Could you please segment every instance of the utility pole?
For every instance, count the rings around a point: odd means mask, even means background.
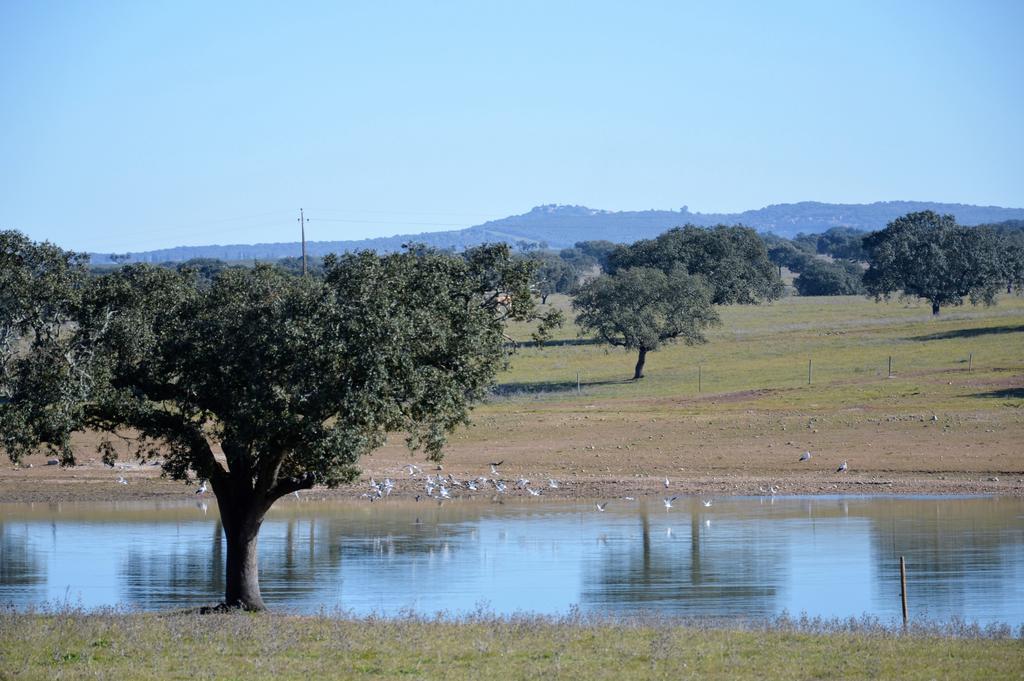
[[[305,224],[309,220],[304,218],[303,208],[300,208],[300,216],[299,220],[301,229],[302,253],[302,273],[304,277],[307,275],[307,261],[306,252],[305,229],[304,231]]]

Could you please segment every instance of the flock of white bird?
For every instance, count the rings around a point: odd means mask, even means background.
[[[423,474],[421,467],[410,463],[404,467],[410,478],[424,483],[424,493],[415,495],[417,502],[425,497],[436,500],[439,504],[454,498],[452,493],[489,491],[492,487],[496,495],[505,495],[512,491],[526,492],[530,497],[541,497],[543,489],[530,486],[531,481],[522,476],[513,481],[504,478],[498,469],[505,461],[489,462],[491,477],[481,476],[472,479],[460,480],[450,473],[446,475]],[[358,497],[373,501],[390,496],[396,484],[390,477],[380,482],[371,477],[369,490]],[[780,492],[780,488],[771,484],[759,488],[760,495],[773,497]],[[201,480],[195,495],[201,498],[208,492],[207,480]],[[671,510],[679,495],[662,498],[666,511]],[[547,482],[548,489],[559,489],[562,483],[550,477]],[[598,512],[606,512],[609,501],[594,504]],[[806,451],[799,457],[799,462],[808,462],[812,457],[811,451]],[[844,460],[837,469],[837,473],[846,472],[849,464]],[[700,499],[704,507],[711,507],[714,499]],[[129,485],[123,473],[117,479],[118,484]],[[663,482],[665,488],[670,489],[671,481],[666,477]],[[625,496],[623,501],[635,501],[635,497]],[[206,505],[201,500],[198,504],[206,513]],[[123,471],[128,467],[119,463],[118,468]],[[293,496],[300,497],[296,491]]]
[[[481,475],[471,479],[460,480],[450,473],[425,474],[421,468],[414,464],[407,464],[404,469],[412,480],[423,484],[423,493],[414,495],[417,502],[425,498],[436,500],[439,504],[467,492],[492,492],[497,496],[517,492],[524,492],[532,497],[540,497],[544,491],[542,487],[532,487],[530,480],[520,475],[514,482],[502,475],[499,467],[504,464],[503,460],[489,463],[491,477]],[[390,478],[385,478],[381,483],[372,478],[369,482],[370,490],[361,494],[359,498],[375,501],[389,496],[395,487],[395,482]],[[772,484],[758,488],[761,495],[773,497],[780,492],[780,488]],[[671,510],[679,495],[662,498],[666,511]],[[559,489],[562,483],[550,477],[547,481],[547,489]],[[597,512],[606,512],[610,501],[594,503]],[[812,458],[811,451],[806,451],[798,460],[805,463]],[[709,509],[713,504],[713,499],[700,499],[703,506]],[[847,461],[843,461],[836,472],[848,471]],[[665,489],[671,489],[671,480],[666,477],[663,481]],[[635,497],[625,496],[623,501],[635,501]]]

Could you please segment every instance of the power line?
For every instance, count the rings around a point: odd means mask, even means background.
[[[314,220],[320,222],[332,222],[362,224],[381,224],[404,225],[431,226],[454,226],[453,222],[429,222],[407,221],[377,220],[349,219],[337,218],[315,218]]]

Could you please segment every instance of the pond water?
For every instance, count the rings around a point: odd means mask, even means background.
[[[466,613],[480,608],[503,615],[519,611],[561,615],[571,608],[611,615],[657,613],[673,616],[766,616],[782,613],[843,617],[870,614],[888,621],[900,617],[899,556],[906,556],[911,615],[943,620],[957,617],[981,623],[1024,624],[1024,500],[1004,498],[775,497],[718,499],[708,508],[695,498],[681,498],[667,511],[659,499],[610,502],[605,513],[585,502],[430,503],[388,501],[370,504],[281,501],[271,513],[260,534],[261,587],[269,607],[304,612],[341,609],[356,613]],[[88,607],[117,605],[149,610],[217,603],[223,597],[225,546],[214,502],[204,509],[190,501],[184,504],[0,505],[0,603],[20,608],[59,603]]]

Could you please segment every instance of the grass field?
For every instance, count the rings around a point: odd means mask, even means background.
[[[708,344],[695,346],[671,345],[649,355],[646,379],[630,381],[637,353],[594,343],[578,336],[579,331],[571,322],[558,331],[551,347],[525,347],[518,352],[510,370],[500,378],[503,393],[542,393],[575,392],[577,370],[587,395],[600,398],[641,398],[697,395],[698,369],[701,365],[701,389],[708,394],[770,389],[786,391],[786,407],[795,403],[815,404],[818,409],[835,409],[858,401],[845,389],[853,384],[880,395],[898,393],[920,373],[966,372],[971,355],[974,378],[994,372],[1024,373],[1024,298],[1005,295],[998,306],[947,308],[939,318],[932,318],[927,304],[877,303],[862,297],[789,297],[769,305],[728,307],[721,309],[722,324],[708,332]],[[952,389],[945,395],[929,395],[929,400],[972,408],[978,403],[960,400]],[[553,295],[550,300],[572,317],[567,297]],[[1024,404],[1024,388],[1001,397]],[[888,357],[893,356],[895,383],[888,376]],[[813,362],[812,385],[807,387],[808,359]],[[520,328],[513,335],[527,338],[527,329]],[[959,397],[985,397],[967,394]]]
[[[5,613],[0,614],[0,679],[316,679],[403,678],[426,679],[732,679],[1020,679],[1024,673],[1024,650],[1020,639],[1006,638],[1006,631],[994,638],[952,637],[927,631],[904,635],[841,623],[807,628],[776,623],[750,630],[724,630],[697,625],[584,623],[533,618],[492,619],[484,616],[456,622],[412,619],[361,619],[234,614],[212,615],[169,614],[145,615],[62,613],[47,615]]]

